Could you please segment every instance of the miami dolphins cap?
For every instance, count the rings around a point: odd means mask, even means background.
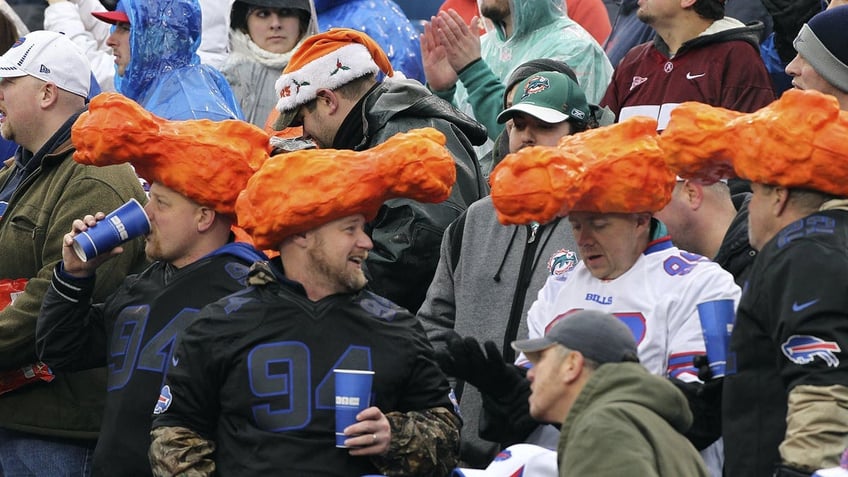
[[[0,56],[0,78],[24,77],[28,75],[54,84],[61,89],[83,97],[88,97],[91,81],[91,64],[84,54],[71,40],[61,33],[40,30],[32,32],[17,40],[7,52]]]
[[[567,75],[557,72],[542,72],[532,75],[519,84],[515,94],[513,106],[500,113],[497,118],[497,123],[504,123],[514,116],[516,112],[523,112],[547,123],[556,124],[568,120],[579,123],[585,122],[589,119],[591,112],[584,93],[577,83]]]
[[[450,477],[508,477],[521,476],[544,477],[558,477],[558,468],[556,452],[537,445],[521,443],[513,445],[501,451],[485,469],[473,469],[459,468],[455,469]]]
[[[533,339],[513,341],[511,345],[514,349],[525,354],[541,351],[557,344],[561,345],[571,350],[579,351],[586,357],[600,364],[614,362],[633,361],[637,356],[637,346],[631,331],[622,321],[610,314],[594,310],[583,310],[567,315],[554,325],[544,337]]]

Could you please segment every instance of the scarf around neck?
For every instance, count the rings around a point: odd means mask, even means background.
[[[231,53],[239,54],[252,59],[257,62],[271,68],[282,70],[288,63],[292,55],[303,42],[303,38],[288,52],[279,54],[268,51],[260,47],[252,40],[248,34],[236,29],[231,29],[230,34]]]

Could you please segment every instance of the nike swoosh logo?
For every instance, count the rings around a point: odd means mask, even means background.
[[[705,73],[694,75],[690,72],[688,72],[686,76],[686,78],[690,80],[693,79],[699,78],[705,76]]]
[[[796,303],[798,302],[793,302],[792,309],[795,312],[799,312],[815,304],[819,301],[819,299],[816,299],[800,304]]]
[[[176,367],[177,365],[178,367],[179,360],[180,359],[175,356],[173,356],[172,359],[172,365]]]

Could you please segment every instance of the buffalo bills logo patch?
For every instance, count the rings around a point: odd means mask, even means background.
[[[158,415],[164,413],[169,407],[172,401],[172,397],[169,385],[166,385],[162,387],[160,395],[154,409],[153,414]]]
[[[18,47],[19,46],[23,44],[26,40],[26,38],[22,37],[17,40],[14,43],[11,47],[12,48]]]
[[[391,321],[395,319],[398,313],[401,308],[391,301],[385,298],[369,292],[367,292],[362,294],[359,300],[359,306],[366,311],[376,317],[385,321]]]
[[[781,345],[781,349],[784,355],[791,361],[796,364],[805,365],[813,362],[815,358],[819,358],[825,362],[829,367],[837,367],[840,362],[835,354],[840,352],[841,350],[838,344],[832,341],[826,341],[814,336],[804,335],[794,335]]]
[[[537,75],[529,79],[525,87],[522,95],[522,99],[530,95],[542,92],[550,88],[550,84],[548,79],[542,76]]]
[[[575,267],[578,261],[577,254],[573,251],[565,249],[560,249],[551,256],[548,262],[547,267],[550,274],[556,277],[560,277],[564,275]]]

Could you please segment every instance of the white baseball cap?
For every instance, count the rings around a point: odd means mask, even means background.
[[[63,34],[55,32],[42,30],[32,32],[17,40],[7,52],[0,57],[0,78],[22,77],[28,75],[44,81],[53,83],[61,89],[83,97],[87,97],[90,89],[91,75],[91,67],[89,61],[81,50],[68,38]]]
[[[513,445],[501,451],[485,469],[473,469],[455,468],[451,477],[502,477],[521,476],[544,477],[559,477],[556,452],[537,445],[523,443]]]

